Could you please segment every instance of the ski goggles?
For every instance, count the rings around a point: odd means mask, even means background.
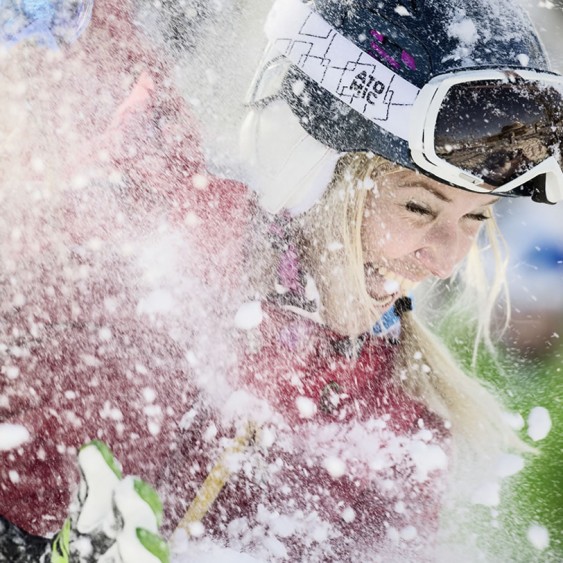
[[[0,0],[0,43],[14,45],[22,41],[30,39],[35,40],[38,44],[53,49],[57,49],[63,44],[71,44],[82,34],[90,22],[94,0]]]
[[[428,82],[420,91],[412,107],[410,134],[408,140],[412,158],[416,165],[438,178],[471,191],[510,195],[528,195],[539,201],[554,203],[563,199],[563,157],[562,153],[563,129],[563,77],[549,73],[524,70],[486,70],[455,72],[436,77]]]
[[[377,31],[373,29],[366,50],[359,47],[299,0],[276,0],[264,29],[270,42],[270,52],[251,90],[250,105],[260,105],[278,97],[284,98],[300,118],[303,126],[314,138],[339,151],[370,150],[402,165],[419,170],[445,183],[471,191],[511,196],[528,196],[538,201],[554,203],[563,199],[563,179],[561,147],[563,136],[563,77],[553,73],[524,69],[502,69],[460,70],[434,77],[421,87],[411,83],[394,70],[401,65],[415,66],[414,59],[404,52],[400,60],[387,57],[381,62]],[[290,63],[289,68],[278,60],[280,55]]]

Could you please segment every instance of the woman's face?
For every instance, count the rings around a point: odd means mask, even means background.
[[[378,179],[374,188],[368,196],[362,227],[362,241],[367,290],[371,297],[381,304],[382,310],[386,310],[397,298],[408,293],[414,285],[430,277],[447,278],[451,275],[456,265],[466,256],[481,226],[491,215],[490,207],[499,198],[471,192],[447,186],[410,170],[390,173]]]

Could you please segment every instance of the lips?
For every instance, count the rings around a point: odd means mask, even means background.
[[[383,306],[390,306],[399,296],[408,294],[417,284],[417,283],[386,268],[381,266],[378,267],[368,262],[365,266],[366,281],[368,292],[373,299]]]
[[[404,277],[384,267],[379,267],[378,272],[381,276],[385,278],[386,282],[390,284],[394,284],[401,293],[405,294],[411,291],[411,290],[419,283]]]

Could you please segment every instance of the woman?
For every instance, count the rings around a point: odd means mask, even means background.
[[[561,107],[561,78],[540,72],[548,67],[537,38],[522,15],[507,3],[446,6],[430,2],[403,8],[359,2],[279,2],[275,3],[266,27],[270,44],[249,95],[250,111],[242,130],[243,152],[251,166],[247,178],[267,213],[255,220],[245,268],[259,266],[246,277],[252,302],[239,311],[240,350],[230,383],[239,393],[209,421],[209,409],[194,408],[164,479],[173,484],[165,502],[184,500],[175,511],[191,534],[202,533],[262,560],[365,560],[430,560],[448,462],[469,451],[492,465],[499,452],[507,448],[526,450],[504,421],[501,408],[486,390],[464,374],[437,339],[415,319],[407,299],[415,283],[434,278],[449,278],[468,256],[466,280],[475,284],[481,317],[488,318],[502,284],[485,291],[480,277],[478,236],[485,222],[496,252],[492,208],[499,195],[524,195],[552,203],[561,198],[561,167],[556,155],[560,134],[535,137],[544,122],[555,126]],[[478,336],[488,341],[487,318],[479,325]],[[483,19],[488,10],[499,10],[498,17]],[[530,135],[539,142],[538,151],[531,150]],[[536,120],[534,133],[521,124]]]
[[[191,530],[199,519],[210,535],[243,552],[253,553],[261,560],[356,560],[376,551],[383,558],[422,560],[432,557],[428,538],[435,536],[453,435],[490,445],[491,425],[502,431],[500,411],[494,400],[463,374],[426,333],[420,333],[408,312],[411,285],[432,275],[446,277],[472,244],[496,197],[455,190],[366,154],[349,154],[339,162],[331,188],[309,213],[281,226],[276,220],[273,227],[274,260],[264,265],[274,276],[260,277],[262,294],[258,324],[239,336],[240,355],[230,383],[237,391],[210,421],[208,411],[194,408],[179,449],[172,457],[164,481],[172,485],[165,502],[180,501],[177,516],[188,510],[182,525]],[[370,329],[396,302],[400,302],[403,328],[376,334]],[[203,480],[221,470],[213,464],[218,460],[233,471],[212,505],[213,483]],[[238,428],[238,439],[250,443],[232,452],[233,426]],[[507,444],[518,445],[507,429],[503,430]],[[471,430],[476,416],[484,427]],[[205,429],[215,427],[212,441]],[[188,508],[185,500],[198,499]]]
[[[244,128],[243,143],[251,168],[248,179],[258,193],[264,214],[238,183],[204,182],[189,193],[187,209],[196,210],[193,235],[205,244],[201,254],[214,256],[204,264],[203,278],[244,302],[234,318],[234,355],[223,361],[229,376],[210,381],[196,354],[191,360],[198,391],[190,390],[189,405],[157,484],[169,509],[168,530],[178,526],[264,560],[344,561],[360,559],[431,560],[448,460],[467,443],[491,459],[501,447],[524,448],[504,423],[497,402],[461,369],[410,312],[411,285],[432,277],[447,278],[466,255],[475,258],[480,224],[491,224],[491,207],[499,194],[509,190],[553,202],[560,197],[560,169],[548,149],[554,142],[540,126],[533,128],[534,151],[519,118],[556,119],[548,110],[537,115],[524,102],[535,95],[546,109],[560,94],[559,78],[541,74],[534,79],[520,67],[547,68],[538,40],[513,6],[496,6],[504,17],[488,19],[481,36],[471,19],[484,12],[485,4],[443,14],[434,3],[412,5],[412,10],[318,1],[314,11],[299,2],[277,2],[267,28],[272,43],[251,94],[252,109]],[[482,68],[487,89],[474,88],[463,68]],[[231,238],[240,241],[244,230],[247,242],[241,253],[221,252]],[[431,80],[457,69],[456,80],[435,89]],[[486,101],[492,110],[481,123],[477,115]],[[417,123],[418,119],[436,114],[436,123]],[[305,43],[308,56],[292,57]],[[416,123],[411,138],[404,123]],[[229,299],[216,304],[219,310],[229,306]],[[522,103],[503,107],[506,98]],[[513,26],[528,33],[514,37]],[[492,120],[500,131],[483,126]],[[339,41],[337,53],[327,51]]]

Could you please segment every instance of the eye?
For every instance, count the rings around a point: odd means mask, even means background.
[[[410,201],[406,203],[405,208],[409,211],[416,214],[424,216],[429,216],[434,217],[435,213],[427,207],[421,204],[414,201]]]
[[[491,217],[490,215],[485,213],[475,213],[473,214],[469,214],[465,215],[465,218],[472,220],[472,221],[483,222],[492,218]]]

